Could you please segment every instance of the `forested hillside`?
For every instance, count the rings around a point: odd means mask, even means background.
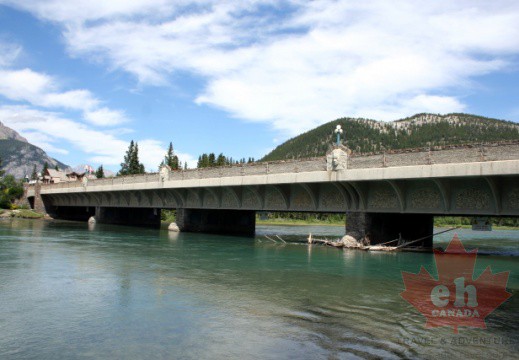
[[[286,141],[264,157],[261,161],[269,161],[320,156],[324,155],[329,150],[335,139],[333,131],[339,123],[344,130],[343,139],[345,139],[344,144],[355,152],[370,152],[384,150],[467,143],[488,142],[519,139],[519,123],[466,114],[449,114],[445,115],[423,114],[418,114],[408,118],[391,122],[385,122],[366,119],[343,118],[335,120]]]

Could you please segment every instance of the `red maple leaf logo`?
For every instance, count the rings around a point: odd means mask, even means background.
[[[445,251],[433,250],[438,273],[438,280],[434,279],[422,265],[419,274],[402,272],[405,289],[400,295],[426,317],[426,328],[446,326],[452,326],[456,334],[459,326],[486,328],[485,318],[512,295],[505,290],[510,271],[493,274],[489,265],[475,281],[473,275],[477,253],[477,249],[467,252],[456,233]]]

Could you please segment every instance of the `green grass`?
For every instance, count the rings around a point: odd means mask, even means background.
[[[24,209],[22,209],[15,212],[13,210],[12,215],[12,216],[17,218],[32,219],[36,219],[43,218],[44,216],[44,214],[39,213],[32,210]]]
[[[303,226],[308,225],[332,226],[344,226],[344,221],[338,221],[318,220],[314,219],[310,220],[290,219],[278,218],[274,218],[263,220],[256,218],[256,224],[261,225],[290,225],[294,226],[299,225]]]

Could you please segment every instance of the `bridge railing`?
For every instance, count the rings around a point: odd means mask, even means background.
[[[348,157],[347,169],[354,169],[390,167],[440,164],[519,159],[519,141],[510,141],[501,143],[436,147],[425,149],[408,149],[367,154],[353,154]],[[307,159],[278,161],[272,162],[263,162],[217,167],[171,171],[168,176],[168,180],[181,180],[215,178],[301,172],[326,171],[326,157],[320,157]],[[84,182],[67,182],[52,184],[41,184],[45,187],[60,188],[93,187],[100,186],[158,182],[162,180],[159,173],[148,173],[150,174],[133,175],[91,180]]]

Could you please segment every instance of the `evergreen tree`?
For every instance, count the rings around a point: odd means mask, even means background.
[[[123,163],[119,164],[121,165],[121,168],[117,175],[122,175],[122,176],[131,174],[130,173],[130,162],[133,155],[134,149],[134,143],[132,139],[129,146],[129,147],[124,157]]]
[[[170,142],[169,147],[167,153],[163,162],[163,164],[167,165],[173,170],[178,170],[180,167],[180,165],[178,157],[174,153],[172,142]]]
[[[144,174],[145,172],[144,166],[143,164],[139,162],[138,151],[138,145],[136,141],[135,143],[134,149],[130,162],[130,174]]]
[[[220,153],[217,158],[216,161],[216,166],[222,166],[226,165],[227,160],[223,154],[224,153]]]
[[[49,164],[46,162],[45,161],[42,171],[42,175],[46,175],[45,174],[49,167]]]
[[[104,178],[105,176],[103,166],[104,165],[100,165],[96,171],[95,174],[96,178],[101,179],[99,178]]]
[[[141,174],[145,173],[144,165],[139,162],[138,153],[138,144],[132,140],[126,153],[123,163],[121,163],[121,168],[117,175],[124,175]]]
[[[31,180],[37,180],[38,178],[37,170],[36,165],[34,165],[33,170],[31,176]]]
[[[55,165],[55,170],[58,171],[59,171],[59,169],[58,165]]]
[[[201,166],[202,168],[209,167],[209,159],[208,155],[204,153],[201,158]]]
[[[210,166],[211,167],[216,165],[216,157],[214,153],[210,153],[208,156],[208,166]]]
[[[245,157],[235,161],[232,157],[226,157],[222,152],[216,157],[214,153],[204,153],[198,157],[197,168],[213,167],[218,166],[225,166],[237,164],[251,163],[254,162],[254,158],[250,157],[249,156],[248,161]]]

